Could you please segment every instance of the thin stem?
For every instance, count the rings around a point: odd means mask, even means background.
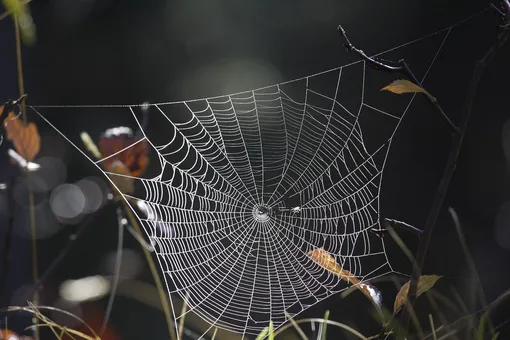
[[[169,333],[172,340],[176,340],[176,335],[175,330],[172,326],[172,317],[170,308],[169,304],[167,300],[167,295],[161,281],[157,268],[149,250],[145,247],[141,247],[143,251],[148,263],[158,291],[163,309],[166,319]],[[121,196],[121,194],[117,193],[117,197],[122,203],[124,207],[129,222],[133,227],[139,236],[143,238],[143,233],[130,207],[126,201]]]
[[[121,208],[119,207],[117,208],[118,228],[118,236],[115,267],[114,273],[110,295],[101,330],[99,333],[102,337],[105,331],[112,311],[115,298],[119,282],[122,260],[123,241],[124,233],[124,229],[126,222],[122,215]]]
[[[171,299],[171,297],[167,297],[165,290],[163,287],[156,265],[151,255],[151,251],[141,243],[144,254],[148,263],[160,297],[161,304],[164,312],[167,325],[171,340],[176,340],[176,329],[173,328],[172,315],[167,299]],[[122,202],[128,221],[134,229],[139,239],[143,239],[143,233],[127,201],[112,183],[111,187],[114,193],[115,200]],[[96,150],[99,150],[92,140],[87,139],[87,143],[92,143],[88,146]],[[94,156],[99,160],[102,156],[99,154]]]
[[[9,257],[11,246],[13,226],[14,226],[14,210],[13,187],[14,181],[12,178],[7,184],[7,188],[5,193],[7,200],[7,206],[8,218],[7,229],[4,242],[2,258],[3,262],[2,268],[3,268],[0,278],[0,297],[2,297],[4,290],[5,285],[7,281],[10,269]]]
[[[21,97],[25,94],[24,85],[23,69],[22,62],[21,41],[19,25],[18,19],[14,18],[15,31],[17,66],[18,81],[19,93]],[[21,108],[23,120],[24,123],[27,124],[26,106],[24,100],[21,103]]]
[[[35,216],[34,195],[31,187],[29,185],[29,214],[31,235],[32,255],[32,274],[34,285],[38,282],[38,268],[37,245],[37,234]],[[25,93],[24,89],[23,68],[22,62],[21,41],[18,18],[14,17],[16,48],[16,55],[19,92],[21,98]],[[26,106],[24,100],[21,103],[21,108],[24,124],[27,124]],[[36,307],[39,303],[39,297],[38,290],[34,290],[33,302]],[[38,328],[34,327],[34,336],[35,340],[39,340],[40,337]],[[34,322],[37,322],[37,318],[34,318]]]

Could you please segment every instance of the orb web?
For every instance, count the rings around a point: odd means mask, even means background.
[[[367,75],[381,74],[359,61],[327,71],[284,83],[230,95],[171,103],[110,106],[131,113],[152,149],[152,162],[159,165],[158,174],[151,178],[133,177],[139,190],[133,194],[123,193],[124,198],[140,200],[145,204],[146,215],[137,214],[153,246],[170,293],[179,295],[188,305],[186,313],[194,313],[211,325],[242,334],[258,334],[271,320],[277,328],[310,306],[348,287],[347,283],[310,259],[307,252],[320,247],[328,251],[345,270],[364,281],[389,273],[392,269],[385,251],[384,239],[376,237],[369,230],[379,228],[380,214],[379,203],[382,175],[393,137],[415,96],[393,96],[390,100],[399,103],[390,110],[373,104],[370,99],[387,83],[367,82]],[[420,80],[425,78],[454,25],[429,36],[440,39],[427,59],[427,67]],[[140,121],[140,112],[148,110],[152,128],[145,128]],[[49,107],[31,107],[48,122],[38,110]],[[185,316],[174,310],[176,320]]]

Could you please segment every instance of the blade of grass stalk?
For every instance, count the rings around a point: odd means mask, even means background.
[[[322,318],[305,318],[307,319],[302,319],[294,322],[297,324],[314,322],[321,323],[325,323],[345,330],[356,336],[360,339],[364,340],[368,339],[363,335],[351,327],[342,323],[334,321],[321,319]],[[294,326],[291,324],[287,324],[275,331],[274,334],[275,337],[284,331]]]
[[[403,252],[414,266],[415,261],[414,257],[409,249],[391,226],[387,225],[386,227],[389,233],[395,242]],[[424,338],[424,334],[414,309],[412,305],[407,301],[409,301],[407,295],[404,301],[404,304],[409,313],[415,327],[420,337],[420,338]]]
[[[488,319],[491,312],[494,308],[495,308],[502,302],[506,299],[510,297],[510,289],[508,289],[494,300],[494,301],[489,304],[481,318]],[[495,334],[491,334],[492,338]]]
[[[470,313],[466,305],[463,300],[458,293],[457,290],[453,289],[451,286],[451,290],[454,297],[457,301],[462,311],[465,315],[469,315]],[[475,327],[474,324],[473,319],[475,318],[469,318],[468,321],[468,328],[467,326],[465,337],[467,338],[469,333],[470,334],[471,334],[471,330]]]
[[[386,338],[393,334],[393,331],[388,331],[390,332],[385,332],[375,335],[368,337],[367,340],[378,340],[382,339],[383,336],[387,337]]]
[[[56,338],[60,340],[62,339],[62,338],[65,333],[65,329],[62,329],[60,335]]]
[[[265,338],[269,331],[269,327],[265,327],[259,334],[256,339],[257,340],[261,340]]]
[[[124,219],[120,210],[120,208],[117,208],[118,225],[118,229],[117,248],[113,280],[112,284],[112,288],[110,294],[109,299],[105,313],[102,326],[100,332],[100,334],[102,337],[105,331],[112,311],[117,289],[119,282],[122,259],[123,238],[124,234]]]
[[[268,340],[274,340],[275,335],[274,334],[274,325],[272,321],[270,321],[269,328],[268,336]]]
[[[413,306],[408,303],[408,299],[406,295],[403,305],[405,305],[410,315],[412,321],[420,337],[420,338],[424,338],[424,334],[416,314]],[[397,244],[411,261],[411,262],[415,261],[413,256],[407,247],[401,239],[396,233],[391,226],[387,226],[387,229],[392,238],[394,239]],[[397,290],[400,290],[402,286],[399,287],[399,283],[394,278],[395,287],[396,285]],[[400,327],[393,327],[393,329],[398,328],[400,329]],[[400,324],[400,322],[397,323]]]
[[[215,339],[217,332],[218,328],[216,326],[213,334],[210,340],[215,340]]]
[[[36,306],[32,303],[28,302],[29,307],[8,307],[6,311],[24,311],[37,315],[41,316],[43,318],[47,318],[39,310],[47,310],[61,313],[68,316],[73,318],[78,321],[86,327],[94,336],[94,337],[99,338],[99,336],[95,332],[92,327],[87,324],[84,320],[77,316],[65,310],[59,308],[48,306]]]
[[[64,334],[64,330],[61,330],[60,335],[58,334],[57,333],[54,327],[52,326],[50,326],[51,333],[52,332],[55,336],[56,338],[60,340],[61,339],[63,334]]]
[[[479,320],[479,324],[476,330],[475,335],[475,339],[478,340],[484,340],[485,328],[486,320],[485,315],[482,315],[480,319]]]
[[[449,323],[448,322],[446,318],[439,307],[439,306],[432,293],[433,289],[425,293],[434,311],[436,312],[439,319],[442,325],[446,325],[445,327],[446,331],[450,331],[451,329],[447,324]],[[452,339],[458,340],[458,336],[454,336]]]
[[[300,336],[302,340],[308,340],[307,336],[306,335],[301,328],[295,321],[292,317],[291,315],[286,312],[285,311],[286,316],[293,326],[297,332]]]
[[[320,339],[322,340],[326,340],[327,324],[328,323],[324,323],[329,319],[329,314],[330,314],[329,310],[327,310],[324,315],[324,321],[325,322],[321,323],[321,329],[319,333],[320,335]]]
[[[440,293],[435,289],[431,289],[425,293],[432,305],[433,304],[438,305],[436,301],[437,300],[441,302],[446,306],[457,314],[461,314],[462,312],[460,308],[456,305],[454,301],[453,301],[445,295],[441,293]],[[432,301],[430,300],[434,300],[434,302]]]
[[[437,337],[434,324],[432,314],[430,314],[428,315],[431,328],[432,335],[434,340],[437,340]]]
[[[391,226],[387,225],[386,227],[390,235],[395,242],[412,264],[414,264],[415,263],[415,259],[412,253],[395,231]]]
[[[487,308],[487,301],[482,287],[480,278],[477,271],[476,266],[472,257],[464,235],[462,231],[460,220],[455,210],[451,206],[448,209],[450,213],[460,242],[469,267],[470,267],[470,271],[473,276],[474,280],[475,288],[478,294],[478,296],[483,308]],[[487,319],[488,326],[492,336],[494,336],[494,330],[491,320]]]
[[[445,340],[450,338],[448,337],[450,337],[458,332],[458,329],[455,329],[445,334],[436,340]]]
[[[32,308],[34,308],[34,315],[37,315],[39,319],[44,323],[42,324],[35,324],[27,328],[34,327],[38,328],[41,327],[48,327],[53,330],[55,328],[57,328],[61,330],[66,334],[73,339],[76,339],[69,333],[72,333],[84,339],[99,339],[99,338],[92,330],[92,334],[94,334],[95,338],[91,338],[91,337],[81,332],[69,329],[60,325],[56,324],[54,321],[47,317],[39,311],[36,307],[32,305]],[[65,314],[69,314],[71,313],[67,313]]]
[[[183,303],[181,311],[181,319],[179,323],[178,334],[178,339],[182,339],[182,337],[184,329],[184,323],[186,315],[187,306],[187,302],[186,302],[189,298],[189,292],[188,292],[185,299],[183,299]]]
[[[66,328],[59,325],[54,322],[50,321],[45,321],[45,323],[41,324],[37,324],[29,327],[43,328],[41,327],[53,327],[57,328],[61,330],[65,330],[65,334],[73,338],[75,338],[71,336],[74,335],[78,336],[83,339],[88,340],[100,340],[100,338],[98,337],[92,337],[88,335],[70,328]]]

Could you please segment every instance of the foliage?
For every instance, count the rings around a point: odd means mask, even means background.
[[[419,280],[418,283],[417,296],[419,296],[431,289],[435,284],[441,277],[436,275],[422,275]],[[402,306],[407,296],[409,291],[410,281],[407,281],[402,287],[396,296],[393,309],[393,313],[396,314]]]
[[[40,150],[41,139],[36,125],[32,122],[26,124],[17,116],[14,113],[10,112],[5,121],[5,127],[7,139],[12,141],[17,152],[27,161],[33,161]],[[0,107],[1,112],[4,107]]]

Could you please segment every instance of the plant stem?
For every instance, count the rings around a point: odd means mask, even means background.
[[[172,326],[172,317],[170,307],[167,299],[172,299],[169,296],[168,298],[162,283],[156,266],[151,254],[147,248],[142,246],[143,251],[148,263],[158,291],[163,309],[166,318],[168,329],[170,336],[171,340],[176,340],[176,330]],[[130,223],[135,230],[139,236],[143,238],[143,233],[130,207],[127,203],[125,199],[117,192],[117,197],[122,203],[127,216]],[[114,188],[115,192],[117,190]]]
[[[29,214],[32,245],[32,273],[34,285],[38,282],[38,268],[37,245],[37,236],[35,216],[34,195],[31,187],[29,185]],[[18,19],[14,17],[16,48],[17,69],[18,77],[18,82],[20,97],[25,94],[24,88],[23,71],[22,63],[21,44],[20,32]],[[24,100],[21,103],[21,108],[24,124],[27,124],[26,106]],[[33,303],[36,307],[39,302],[39,297],[38,290],[34,290]],[[39,340],[40,339],[38,327],[34,327],[34,336],[35,340]],[[37,318],[34,318],[34,323],[37,323]]]
[[[7,202],[7,210],[8,214],[7,223],[7,229],[4,242],[3,248],[2,261],[3,259],[2,268],[2,272],[0,276],[0,299],[4,293],[4,289],[7,281],[10,269],[9,257],[10,253],[12,239],[12,235],[14,224],[14,208],[13,189],[14,181],[12,178],[7,184],[6,194]]]
[[[408,299],[410,306],[414,306],[417,290],[418,282],[436,221],[441,209],[443,202],[448,190],[450,182],[456,167],[459,154],[467,128],[476,92],[486,66],[491,62],[500,48],[509,38],[510,30],[503,30],[497,37],[493,45],[480,61],[476,63],[463,108],[460,127],[460,133],[454,135],[448,161],[440,183],[438,187],[427,219],[424,227],[424,231],[419,245],[408,294]],[[404,333],[407,333],[407,329],[410,321],[410,315],[407,308],[404,308],[402,317]],[[508,4],[508,0],[504,2]]]

